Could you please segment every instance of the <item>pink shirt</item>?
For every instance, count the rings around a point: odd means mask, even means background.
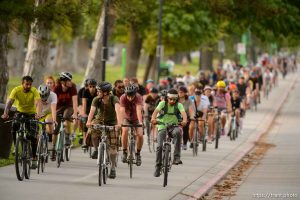
[[[125,107],[125,119],[127,119],[129,121],[138,121],[136,109],[137,104],[138,105],[142,106],[143,100],[142,101],[142,96],[137,93],[133,101],[129,101],[126,96],[126,94],[123,94],[120,98],[120,105],[121,107]]]
[[[229,101],[230,101],[230,95],[228,93],[224,94],[220,94],[216,93],[214,97],[214,105],[218,107],[218,108],[222,108],[226,109],[227,107],[227,106],[226,102]]]

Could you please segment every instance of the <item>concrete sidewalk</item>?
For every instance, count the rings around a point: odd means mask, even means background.
[[[258,111],[256,112],[248,111],[246,118],[244,121],[244,128],[242,137],[237,138],[241,143],[232,149],[232,151],[225,156],[215,165],[210,167],[206,172],[202,174],[192,183],[186,187],[180,192],[173,197],[174,200],[189,199],[189,200],[201,198],[203,196],[216,184],[247,154],[251,151],[262,134],[266,132],[270,127],[272,123],[286,99],[293,86],[294,86],[299,76],[299,73],[291,74],[284,80],[280,79],[279,86],[272,90],[271,94],[268,101],[267,101],[262,98],[262,103],[258,107]],[[221,140],[221,144],[228,141]],[[243,136],[248,135],[245,137]]]

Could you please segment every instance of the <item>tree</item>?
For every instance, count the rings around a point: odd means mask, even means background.
[[[9,79],[7,61],[7,54],[8,36],[8,27],[7,23],[0,18],[0,103],[2,103],[5,101],[5,97],[8,80]]]

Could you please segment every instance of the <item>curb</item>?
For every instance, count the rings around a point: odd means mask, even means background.
[[[283,96],[279,99],[279,106],[276,108],[275,112],[271,113],[271,114],[268,120],[266,120],[264,128],[258,133],[254,135],[254,141],[250,136],[245,143],[246,143],[243,147],[243,149],[241,153],[237,155],[233,161],[231,162],[223,169],[215,175],[208,181],[201,187],[195,192],[192,195],[185,199],[192,200],[199,199],[204,196],[205,196],[208,191],[216,184],[227,175],[229,171],[241,161],[244,157],[247,154],[255,147],[256,142],[258,142],[262,135],[268,131],[283,105],[297,81],[298,75],[296,75],[293,80],[289,85]],[[186,194],[182,193],[184,189],[176,195],[171,199],[177,199],[175,196],[179,197],[178,199],[182,199],[183,195],[186,197]]]

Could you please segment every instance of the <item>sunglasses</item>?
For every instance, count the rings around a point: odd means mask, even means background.
[[[116,88],[121,89],[125,89],[125,87],[123,86],[119,86]]]
[[[90,85],[89,88],[95,88],[97,86],[94,86]]]

